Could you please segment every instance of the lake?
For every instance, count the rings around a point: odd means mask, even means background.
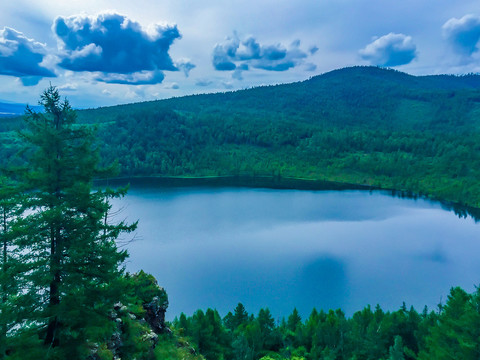
[[[133,185],[124,199],[113,201],[117,219],[139,220],[139,227],[132,242],[126,245],[130,254],[126,269],[132,272],[142,269],[154,275],[168,293],[170,303],[166,319],[171,319],[183,312],[190,315],[197,309],[216,308],[223,316],[240,302],[244,304],[248,312],[257,314],[260,307],[268,307],[276,318],[288,316],[295,306],[305,318],[314,307],[320,309],[341,308],[349,315],[369,304],[380,304],[384,310],[397,310],[403,302],[421,311],[426,304],[432,309],[445,300],[451,286],[460,286],[471,293],[480,282],[480,226],[470,217],[460,218],[437,203],[427,201],[397,198],[381,192],[356,191],[321,191],[196,187],[166,187]],[[123,241],[131,240],[130,234]]]

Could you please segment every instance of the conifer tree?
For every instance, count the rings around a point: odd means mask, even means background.
[[[431,327],[428,335],[426,339],[426,349],[420,351],[418,358],[422,360],[431,359],[460,359],[471,360],[479,358],[480,350],[480,289],[473,294],[469,294],[459,287],[456,287],[451,289],[447,302],[440,313],[436,322]]]
[[[396,335],[394,339],[394,343],[389,349],[389,359],[387,360],[405,360],[403,346],[403,341],[401,337],[401,336]]]
[[[104,220],[110,208],[108,197],[123,196],[123,192],[94,190],[92,182],[101,172],[97,167],[99,159],[95,144],[94,131],[89,127],[76,125],[76,114],[66,99],[62,100],[57,89],[51,86],[42,94],[40,103],[44,108],[44,113],[38,113],[27,107],[26,122],[27,130],[21,133],[24,144],[24,151],[28,160],[28,168],[23,175],[23,185],[28,191],[28,199],[23,203],[28,215],[22,218],[22,233],[17,242],[22,254],[22,264],[28,264],[28,269],[24,274],[21,296],[24,304],[29,304],[29,311],[24,313],[19,325],[25,334],[39,334],[47,358],[85,358],[91,346],[108,340],[114,324],[107,318],[114,303],[121,299],[122,289],[122,263],[127,255],[125,251],[118,251],[115,241],[121,232],[133,230],[137,224],[129,225],[122,223],[111,225]],[[19,357],[32,355],[21,354],[27,350],[23,347],[16,350]]]
[[[0,359],[5,359],[7,348],[7,334],[11,328],[15,325],[15,309],[14,298],[17,293],[16,278],[15,273],[19,271],[18,254],[18,249],[15,245],[14,241],[15,237],[14,225],[15,219],[19,216],[21,211],[20,202],[20,195],[17,188],[14,183],[5,177],[1,176],[0,179],[0,275]]]

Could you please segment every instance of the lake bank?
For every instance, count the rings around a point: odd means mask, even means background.
[[[471,207],[466,205],[424,195],[395,189],[387,189],[366,185],[320,180],[315,180],[300,178],[279,177],[267,176],[224,176],[190,177],[152,176],[146,176],[144,177],[119,177],[103,180],[96,180],[95,184],[99,186],[107,186],[118,187],[132,184],[144,187],[176,187],[180,188],[199,187],[221,188],[225,187],[244,188],[251,188],[283,190],[304,190],[308,191],[325,190],[334,190],[338,191],[353,190],[375,191],[384,193],[395,197],[411,199],[421,199],[438,203],[445,209],[453,212],[460,217],[472,216],[476,221],[480,221],[480,208]]]

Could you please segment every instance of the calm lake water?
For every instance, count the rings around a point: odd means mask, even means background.
[[[115,209],[122,209],[117,219],[140,220],[134,242],[127,245],[130,255],[126,268],[133,273],[141,269],[154,275],[168,292],[170,303],[166,318],[171,319],[183,312],[190,315],[197,309],[216,308],[222,316],[234,309],[238,302],[243,302],[248,312],[257,314],[260,307],[269,307],[275,317],[288,316],[295,306],[305,318],[314,306],[318,309],[342,308],[349,315],[369,304],[396,311],[404,302],[421,311],[426,304],[432,309],[445,300],[451,286],[461,286],[469,292],[480,283],[480,226],[470,217],[460,218],[435,203],[419,200],[395,198],[380,192],[354,191],[306,191],[229,188],[166,188],[147,186],[132,186],[124,199],[114,202]]]

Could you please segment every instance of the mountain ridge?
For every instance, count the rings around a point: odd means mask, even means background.
[[[13,117],[23,115],[25,111],[26,105],[27,104],[8,102],[9,101],[0,100],[0,117]],[[42,107],[36,106],[31,106],[34,110],[40,111]]]
[[[251,111],[268,112],[267,116],[274,114],[281,117],[288,117],[295,111],[298,119],[309,122],[320,119],[325,123],[331,121],[339,123],[356,123],[360,117],[364,124],[372,121],[376,125],[387,117],[402,117],[404,110],[413,100],[420,116],[434,123],[437,109],[429,109],[432,102],[437,102],[438,108],[443,103],[461,102],[453,105],[466,107],[465,102],[480,102],[480,75],[437,75],[415,76],[394,70],[375,67],[351,67],[331,71],[303,81],[286,84],[262,86],[248,89],[208,94],[199,94],[152,101],[112,106],[80,111],[79,115],[81,121],[89,122],[89,116],[106,121],[112,121],[112,114],[119,110],[127,114],[139,111],[156,111],[163,108],[170,108],[181,112],[223,114],[228,106],[247,116]],[[338,112],[336,118],[329,116],[328,111]],[[380,104],[390,104],[387,106],[377,106]],[[398,109],[399,114],[391,112]],[[417,125],[423,121],[416,120]],[[371,111],[377,112],[372,116]]]

